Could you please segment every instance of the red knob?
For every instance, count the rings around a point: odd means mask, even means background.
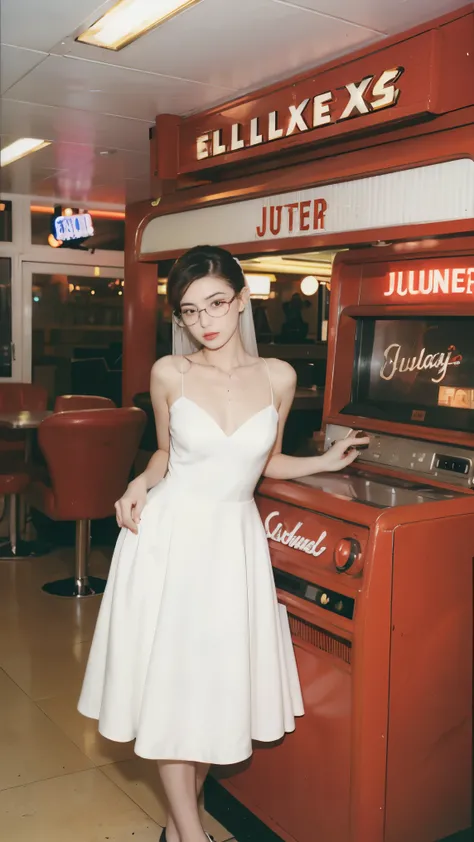
[[[361,548],[359,542],[353,538],[343,538],[337,543],[334,553],[334,561],[336,568],[339,573],[347,573],[350,575],[357,575],[362,568]]]

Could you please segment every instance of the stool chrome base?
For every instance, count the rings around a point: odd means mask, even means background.
[[[88,575],[88,562],[90,547],[90,520],[82,519],[76,522],[75,576],[45,584],[41,590],[51,595],[67,598],[81,598],[90,597],[102,594],[105,590],[106,580]]]
[[[87,577],[79,579],[72,577],[45,584],[41,589],[50,595],[66,598],[81,598],[92,597],[103,593],[106,586],[106,580],[95,577]]]

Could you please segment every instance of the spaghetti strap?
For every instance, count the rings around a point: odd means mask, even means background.
[[[184,378],[185,370],[184,363],[181,367],[181,396],[184,397]],[[194,362],[190,359],[185,355],[183,355],[182,360],[188,362],[189,366]],[[189,371],[189,368],[187,368],[186,371]]]
[[[185,371],[184,360],[188,362],[190,362],[187,357],[183,355],[181,367],[181,397],[184,397],[184,375]]]
[[[267,361],[265,358],[262,358],[265,365],[269,382],[271,397],[271,404],[273,407],[274,403],[274,395],[272,383],[270,374]]]

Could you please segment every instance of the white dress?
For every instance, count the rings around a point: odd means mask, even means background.
[[[98,619],[78,708],[83,715],[99,720],[99,733],[114,741],[135,741],[135,752],[144,758],[182,760],[229,765],[246,759],[252,753],[252,740],[275,741],[295,728],[295,716],[303,715],[303,704],[286,610],[277,602],[267,540],[253,494],[276,437],[278,417],[273,402],[249,418],[229,436],[203,408],[183,395],[170,408],[170,452],[167,476],[149,492],[137,536],[123,528],[118,539]]]

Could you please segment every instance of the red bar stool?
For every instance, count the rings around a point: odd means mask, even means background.
[[[20,539],[20,516],[19,495],[25,491],[30,482],[30,476],[27,467],[16,454],[2,453],[0,457],[0,496],[4,496],[7,502],[9,517],[9,539],[0,540],[0,560],[24,558],[28,556],[27,544],[23,544]]]
[[[114,502],[124,493],[146,421],[145,413],[134,407],[113,409],[55,413],[45,420],[39,428],[39,442],[48,467],[51,484],[32,482],[27,494],[30,504],[54,520],[76,521],[75,573],[73,577],[44,585],[43,590],[50,594],[66,597],[84,597],[102,593],[105,588],[105,580],[88,576],[88,562],[90,543],[90,523],[92,519],[101,519],[114,514]]]
[[[92,409],[107,409],[116,408],[116,404],[110,399],[105,397],[84,395],[64,395],[56,398],[54,408],[54,412],[73,411]]]

